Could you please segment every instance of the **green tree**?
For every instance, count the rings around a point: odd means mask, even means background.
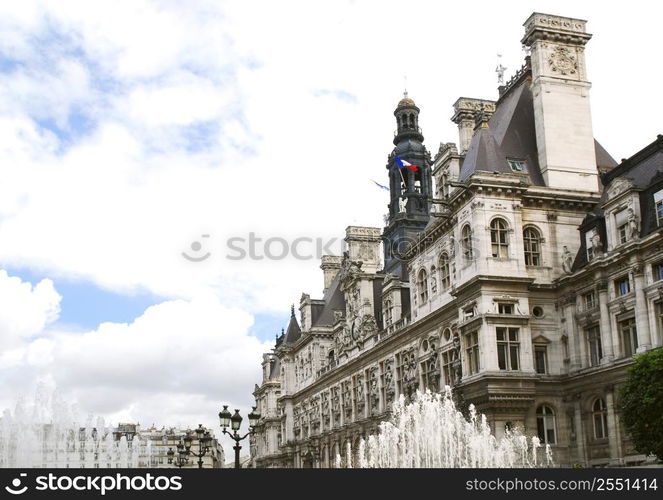
[[[623,421],[637,451],[646,454],[652,453],[657,456],[659,460],[663,460],[663,348],[658,348],[635,357],[635,364],[629,368],[628,378],[620,393],[620,402],[622,410]]]

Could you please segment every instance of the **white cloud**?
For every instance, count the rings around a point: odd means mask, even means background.
[[[240,309],[226,306],[213,294],[201,295],[189,301],[179,300],[168,301],[149,308],[131,324],[105,323],[94,330],[83,333],[63,331],[47,326],[57,318],[59,298],[50,281],[45,280],[33,287],[29,284],[0,271],[0,298],[4,304],[0,325],[3,340],[9,338],[18,340],[0,355],[0,374],[13,384],[16,392],[28,395],[37,384],[45,381],[57,388],[68,401],[115,424],[120,420],[162,425],[192,425],[199,422],[216,428],[216,415],[222,403],[243,408],[250,406],[252,385],[260,378],[261,353],[269,349],[269,345],[248,334],[254,318]]]
[[[0,353],[5,349],[13,348],[21,342],[41,333],[46,326],[56,320],[59,314],[61,297],[56,291],[51,280],[43,280],[34,286],[15,277],[9,277],[5,270],[0,270],[0,318]]]
[[[50,321],[46,309],[55,304],[55,295],[40,284],[24,295],[40,314],[25,308],[12,349],[0,354],[18,382],[25,373],[66,385],[84,401],[116,415],[156,414],[161,398],[178,402],[180,415],[212,399],[213,384],[218,384],[218,399],[247,401],[256,375],[244,371],[241,389],[225,380],[226,355],[233,352],[228,331],[244,340],[236,359],[257,371],[256,357],[265,347],[245,336],[251,314],[286,310],[305,291],[319,297],[323,279],[316,260],[228,261],[226,239],[254,232],[261,237],[340,237],[348,224],[381,225],[388,198],[369,179],[384,183],[394,124],[393,111],[408,77],[408,91],[421,108],[421,125],[430,150],[457,137],[450,106],[459,95],[496,98],[495,52],[502,52],[508,75],[520,67],[522,24],[533,7],[513,3],[456,4],[380,2],[310,2],[94,2],[82,1],[0,3],[0,229],[0,265],[32,268],[55,278],[83,279],[121,293],[140,288],[174,299],[149,310],[132,325],[103,325],[89,333],[54,332],[25,344]],[[620,126],[633,120],[632,95],[655,107],[663,69],[654,64],[658,30],[655,8],[633,1],[627,11],[603,5],[600,10],[576,2],[542,1],[535,8],[588,19],[593,38],[587,46],[595,135],[616,158],[632,154],[660,134],[657,112],[640,113],[637,128]],[[199,265],[188,262],[180,254],[205,233],[212,257]],[[187,372],[184,367],[196,364],[198,352],[182,339],[195,339],[206,346],[200,369]],[[82,132],[69,122],[79,114],[92,124]],[[54,122],[64,137],[38,125],[35,120]],[[131,406],[115,406],[124,393]],[[95,358],[114,362],[115,370]],[[637,83],[624,77],[638,73]]]

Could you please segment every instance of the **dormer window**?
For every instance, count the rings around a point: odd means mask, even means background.
[[[663,190],[654,193],[654,199],[656,211],[657,223],[659,227],[663,224]]]
[[[516,159],[507,159],[507,161],[510,167],[513,172],[522,173],[526,173],[527,171],[527,166],[525,161],[524,160]]]
[[[617,229],[617,244],[627,243],[629,230],[628,229],[629,225],[628,216],[628,209],[623,209],[615,214],[615,225]]]
[[[501,314],[506,314],[510,315],[514,314],[514,305],[510,303],[498,303],[498,313]]]

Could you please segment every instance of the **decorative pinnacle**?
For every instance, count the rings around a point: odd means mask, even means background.
[[[295,307],[293,303],[291,306],[291,316],[295,317]]]

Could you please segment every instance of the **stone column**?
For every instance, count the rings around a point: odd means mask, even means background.
[[[574,395],[574,424],[575,428],[576,450],[578,462],[583,464],[587,464],[587,459],[585,445],[586,436],[583,428],[583,424],[581,400],[581,394],[579,393]]]
[[[606,389],[606,404],[607,410],[608,432],[610,455],[611,459],[615,462],[622,463],[621,445],[620,432],[614,406],[613,387],[611,386]]]
[[[576,303],[576,299],[575,295],[571,294],[562,298],[563,315],[563,321],[568,338],[568,343],[570,363],[570,371],[578,370],[583,367],[583,362],[586,358],[585,353],[585,345],[582,339],[582,333],[577,327],[574,320],[574,312]]]
[[[649,323],[647,304],[647,299],[644,290],[645,284],[643,264],[639,264],[633,268],[634,285],[636,302],[635,303],[635,315],[637,332],[638,344],[637,352],[642,352],[650,349],[652,344]]]
[[[608,298],[607,281],[601,280],[598,284],[599,303],[600,315],[600,325],[603,356],[601,360],[601,364],[607,363],[614,360],[614,350],[611,327],[610,314],[607,303],[608,303]]]

